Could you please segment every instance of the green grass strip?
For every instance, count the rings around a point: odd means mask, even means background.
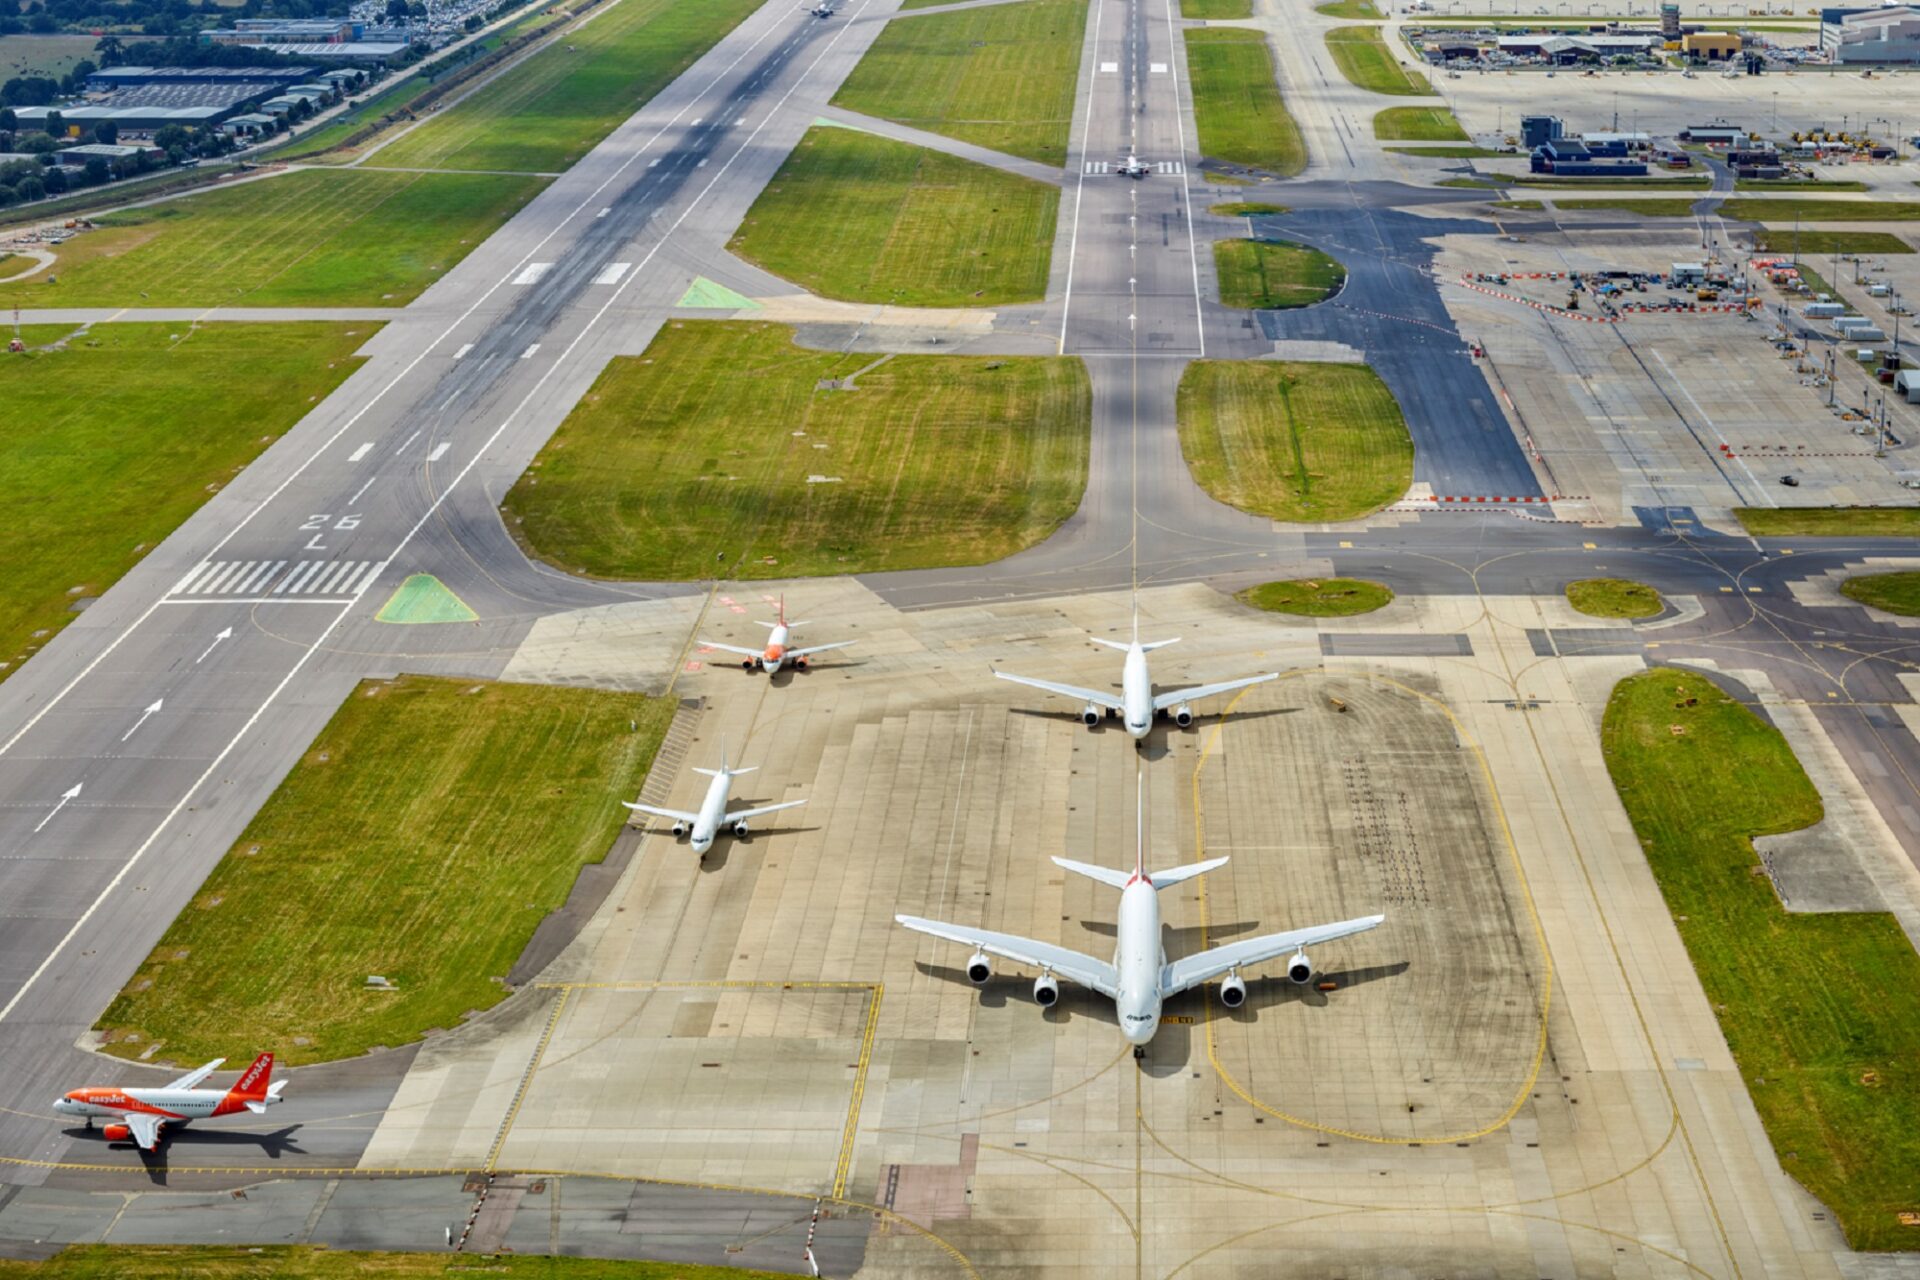
[[[821,296],[848,301],[936,307],[985,306],[1040,300],[1047,283],[1060,192],[1053,186],[898,141],[850,130],[810,128],[751,208],[729,249]]]
[[[109,1051],[135,1057],[156,1040],[175,1061],[239,1058],[272,1046],[288,1064],[329,1060],[414,1041],[432,1027],[449,1028],[506,997],[503,979],[542,919],[564,902],[581,867],[604,858],[626,816],[618,801],[637,792],[673,713],[673,702],[632,693],[409,676],[357,686],[97,1024],[110,1038]],[[368,989],[368,975],[389,977],[398,990]]]
[[[1189,365],[1178,389],[1177,414],[1181,446],[1197,482],[1214,498],[1242,510],[1279,520],[1313,522],[1354,519],[1400,499],[1411,485],[1414,449],[1395,398],[1371,369],[1357,364],[1202,360]]]
[[[1085,0],[1026,0],[890,22],[832,99],[835,105],[1051,165],[1065,164],[1087,11]]]
[[[1565,593],[1570,605],[1579,612],[1590,616],[1608,618],[1641,618],[1657,616],[1664,608],[1664,603],[1656,588],[1635,581],[1615,578],[1576,580],[1566,586]]]
[[[1235,598],[1244,603],[1265,611],[1298,616],[1320,617],[1351,616],[1375,611],[1391,602],[1395,594],[1385,585],[1367,580],[1342,578],[1283,580],[1265,583],[1237,592]]]
[[[1405,96],[1427,96],[1434,92],[1424,76],[1410,75],[1394,58],[1383,40],[1380,28],[1369,26],[1351,26],[1334,29],[1326,33],[1327,46],[1336,65],[1352,84],[1376,93]]]
[[[690,580],[716,573],[765,578],[974,564],[995,560],[1045,539],[1078,507],[1085,486],[1090,427],[1090,389],[1083,363],[1070,358],[844,354],[799,349],[785,324],[684,321],[664,329],[641,357],[614,360],[505,498],[504,514],[533,553],[568,571],[616,579]]]
[[[1384,16],[1370,0],[1330,0],[1332,2],[1315,5],[1315,12],[1331,17],[1347,19],[1379,19]]]
[[[0,502],[14,513],[9,540],[18,553],[0,556],[0,677],[11,672],[75,617],[75,601],[99,596],[223,486],[360,365],[354,353],[379,330],[377,324],[113,324],[79,333],[74,326],[29,326],[22,332],[31,354],[0,356]],[[66,340],[61,350],[39,349]]]
[[[1920,1207],[1920,1008],[1903,994],[1920,990],[1920,959],[1890,913],[1790,914],[1783,909],[1751,845],[1752,836],[1800,830],[1822,819],[1822,803],[1782,735],[1700,676],[1664,668],[1628,678],[1615,687],[1603,719],[1606,764],[1782,1166],[1834,1211],[1854,1249],[1910,1249],[1913,1233],[1896,1215]]]
[[[477,1258],[472,1254],[363,1252],[309,1246],[163,1245],[70,1245],[43,1263],[0,1259],[0,1280],[223,1280],[474,1280],[477,1274],[493,1280],[787,1280],[786,1275],[742,1268],[685,1263],[503,1253]]]
[[[1757,249],[1772,253],[1818,255],[1849,254],[1913,254],[1915,250],[1912,244],[1894,233],[1867,231],[1828,231],[1775,227],[1759,229],[1755,234]]]
[[[1215,242],[1213,249],[1222,302],[1226,306],[1253,309],[1282,309],[1311,305],[1335,293],[1345,281],[1345,270],[1338,261],[1308,246],[1282,241],[1228,240]]]
[[[1906,571],[1864,575],[1847,578],[1841,585],[1842,593],[1854,601],[1904,616],[1920,616],[1920,572]]]
[[[1792,222],[1796,217],[1803,222],[1875,222],[1920,221],[1920,201],[1869,200],[1859,201],[1749,197],[1733,197],[1722,203],[1721,212],[1726,216],[1752,222]]]
[[[1376,138],[1385,141],[1469,141],[1469,137],[1449,110],[1435,107],[1393,107],[1375,114],[1373,125]]]
[[[1920,507],[1816,507],[1812,508],[1736,508],[1735,513],[1748,533],[1756,536],[1867,537],[1920,537]]]
[[[1185,32],[1190,78],[1201,153],[1210,158],[1288,177],[1305,169],[1307,157],[1304,141],[1279,92],[1269,49],[1261,32],[1231,28],[1201,28]]]
[[[1243,20],[1252,18],[1251,0],[1180,0],[1180,17],[1192,20]]]

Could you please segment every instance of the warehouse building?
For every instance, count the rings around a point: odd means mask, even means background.
[[[1822,11],[1821,44],[1835,63],[1845,65],[1920,65],[1920,5],[1902,5],[1868,10],[1844,11]],[[1825,14],[1841,12],[1837,22],[1829,24]]]
[[[1725,61],[1738,56],[1743,48],[1742,38],[1736,33],[1700,31],[1686,34],[1682,40],[1682,51],[1686,56],[1707,61]]]

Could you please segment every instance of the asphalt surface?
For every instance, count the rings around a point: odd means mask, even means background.
[[[411,1056],[403,1051],[295,1073],[271,1126],[189,1129],[155,1162],[58,1125],[45,1106],[77,1083],[159,1082],[163,1072],[101,1058],[75,1047],[356,681],[403,670],[494,676],[537,617],[584,606],[698,591],[697,585],[591,583],[527,561],[499,520],[496,503],[611,355],[641,351],[694,276],[754,284],[756,274],[722,252],[727,234],[879,30],[887,0],[856,0],[827,22],[772,0],[378,335],[366,366],[0,688],[0,1185],[58,1191],[155,1185],[255,1183],[281,1172],[350,1170]],[[1246,198],[1283,194],[1292,212],[1256,230],[1325,247],[1348,264],[1349,284],[1332,304],[1262,319],[1257,333],[1211,298],[1206,239],[1245,230],[1204,214],[1180,37],[1165,0],[1094,0],[1068,167],[1046,342],[1086,359],[1095,389],[1092,464],[1084,505],[1047,544],[992,566],[865,578],[892,603],[913,608],[1194,580],[1231,586],[1297,571],[1354,573],[1420,594],[1534,594],[1604,571],[1703,599],[1705,617],[1660,631],[1660,661],[1705,658],[1763,668],[1787,696],[1809,700],[1915,860],[1920,860],[1920,748],[1890,708],[1905,703],[1908,635],[1855,610],[1806,609],[1787,586],[1866,556],[1909,553],[1900,540],[1762,545],[1650,509],[1639,527],[1601,530],[1498,515],[1437,515],[1333,535],[1281,529],[1213,502],[1189,478],[1174,435],[1173,394],[1190,359],[1257,355],[1268,338],[1322,338],[1361,347],[1401,399],[1418,446],[1418,477],[1442,494],[1536,496],[1543,492],[1437,295],[1427,237],[1498,232],[1470,219],[1419,218],[1394,207],[1448,202],[1433,190],[1338,182],[1266,183]],[[402,577],[420,571],[455,581],[482,621],[454,636],[376,625],[371,617]],[[392,1239],[431,1239],[450,1206],[473,1205],[435,1179],[414,1213],[395,1200]],[[0,1238],[21,1239],[17,1216],[43,1201],[0,1189]],[[262,1226],[263,1237],[327,1217],[304,1199]],[[1130,152],[1158,170],[1137,182],[1110,171]],[[700,1222],[707,1208],[689,1202],[674,1216]]]

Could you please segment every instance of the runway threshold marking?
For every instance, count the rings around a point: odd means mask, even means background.
[[[1359,669],[1341,675],[1396,689],[1438,710],[1450,723],[1460,744],[1474,759],[1485,783],[1540,956],[1542,993],[1538,1013],[1539,1027],[1530,1068],[1503,1114],[1491,1123],[1473,1130],[1415,1139],[1402,1135],[1373,1134],[1318,1123],[1262,1102],[1240,1084],[1219,1060],[1215,1028],[1218,1016],[1214,999],[1204,999],[1207,1056],[1220,1081],[1248,1106],[1303,1129],[1378,1145],[1400,1146],[1407,1145],[1436,1146],[1470,1141],[1504,1129],[1531,1097],[1547,1052],[1554,974],[1552,956],[1500,793],[1482,747],[1455,713],[1440,700],[1394,679]],[[1236,694],[1217,718],[1195,765],[1191,778],[1195,833],[1194,861],[1206,858],[1204,811],[1201,799],[1201,780],[1205,765],[1216,749],[1229,716],[1251,689]],[[1211,911],[1205,876],[1198,879],[1202,949],[1210,946]],[[1297,667],[1282,678],[1296,678],[1310,672]]]
[[[532,285],[541,281],[551,269],[553,263],[535,262],[527,265],[515,276],[512,282],[516,285]]]
[[[434,446],[426,458],[429,463],[438,461],[444,457],[450,449],[450,443],[444,441]]]
[[[473,348],[473,343],[465,343],[460,346],[453,355],[453,359],[458,360],[464,358]]]
[[[596,274],[592,282],[595,285],[615,285],[625,276],[632,266],[631,262],[615,262],[609,264]]]
[[[349,462],[358,462],[365,458],[374,447],[373,442],[367,442],[357,447],[348,457]]]

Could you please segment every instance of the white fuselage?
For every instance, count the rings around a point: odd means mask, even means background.
[[[730,775],[723,771],[711,779],[690,833],[690,844],[695,852],[703,854],[711,848],[718,833],[724,825],[730,790]]]
[[[66,1095],[52,1105],[55,1112],[63,1115],[87,1118],[119,1118],[128,1111],[147,1111],[164,1115],[174,1124],[210,1117],[229,1091],[222,1089],[129,1088],[75,1091],[86,1095],[84,1099]]]
[[[1124,662],[1122,686],[1122,715],[1126,730],[1134,739],[1143,739],[1151,730],[1154,718],[1153,705],[1153,689],[1145,651],[1137,641],[1127,649]]]
[[[1113,964],[1117,974],[1116,1011],[1124,1038],[1133,1045],[1144,1045],[1153,1038],[1160,1020],[1162,999],[1160,985],[1165,958],[1161,937],[1161,921],[1156,890],[1144,880],[1133,880],[1122,890]]]
[[[788,626],[783,622],[771,627],[766,646],[760,659],[760,665],[766,674],[775,674],[784,666],[786,650],[791,646],[790,632]]]

